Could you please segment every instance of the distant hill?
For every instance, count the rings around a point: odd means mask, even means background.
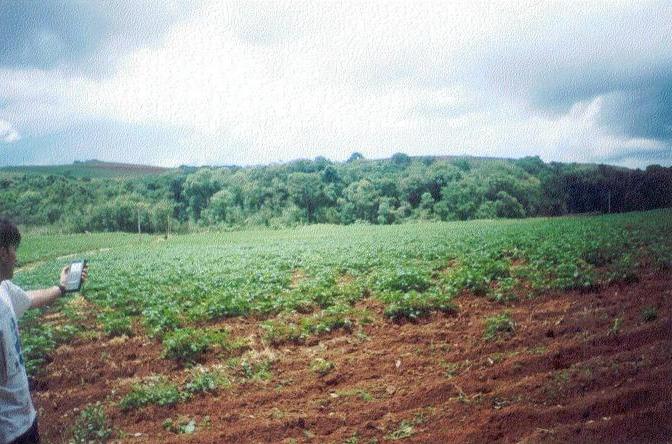
[[[88,160],[86,161],[77,161],[72,164],[68,165],[28,166],[13,166],[0,168],[0,171],[5,172],[24,174],[55,175],[60,175],[74,177],[106,178],[125,177],[138,177],[163,173],[172,169],[154,166],[107,162],[96,160]]]

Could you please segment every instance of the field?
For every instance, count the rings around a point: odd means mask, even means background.
[[[19,250],[20,267],[13,281],[29,289],[54,284],[59,269],[75,256],[88,258],[90,279],[81,295],[68,296],[46,311],[30,311],[20,322],[26,365],[32,375],[33,393],[45,442],[86,442],[93,439],[127,442],[368,442],[587,441],[670,441],[669,411],[672,407],[672,274],[672,210],[642,213],[566,218],[393,225],[310,226],[294,229],[195,234],[169,237],[125,234],[49,235],[26,236]]]
[[[169,170],[165,168],[150,166],[96,161],[91,159],[91,161],[77,162],[68,165],[28,166],[8,166],[0,168],[0,172],[20,174],[57,175],[65,175],[70,177],[105,178],[140,177],[152,174],[159,174]]]

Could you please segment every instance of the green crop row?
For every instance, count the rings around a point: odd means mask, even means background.
[[[278,315],[300,313],[305,320],[279,335],[290,338],[318,334],[321,328],[347,328],[347,323],[329,325],[328,313],[341,311],[340,318],[361,299],[372,297],[384,303],[388,318],[414,320],[436,311],[454,311],[453,299],[463,294],[480,295],[505,303],[511,300],[539,296],[549,292],[573,290],[585,292],[617,282],[636,282],[643,267],[665,270],[672,266],[672,209],[641,213],[544,219],[422,223],[386,226],[309,226],[290,229],[181,235],[168,238],[123,234],[65,236],[26,236],[19,250],[19,259],[31,263],[16,272],[15,282],[27,289],[55,284],[60,268],[75,256],[89,259],[89,279],[83,293],[98,315],[98,324],[107,335],[131,334],[135,327],[159,341],[179,340],[186,330],[230,317],[253,316],[279,330]],[[55,345],[70,338],[82,326],[75,316],[68,317],[68,327],[41,322],[38,311],[31,311],[21,324],[24,347],[32,373]],[[68,307],[63,300],[50,310],[58,311]],[[195,340],[193,357],[203,353]],[[189,349],[183,355],[192,360]]]

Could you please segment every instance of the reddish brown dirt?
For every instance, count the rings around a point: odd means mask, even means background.
[[[336,332],[303,345],[281,345],[269,351],[276,356],[270,381],[237,383],[215,395],[203,394],[171,407],[151,406],[124,413],[118,407],[119,400],[129,390],[131,381],[154,374],[163,374],[180,383],[186,374],[177,364],[160,358],[161,346],[143,337],[73,343],[56,351],[44,375],[38,379],[33,397],[41,418],[40,426],[45,442],[67,442],[79,411],[92,402],[101,401],[119,442],[156,443],[287,442],[343,442],[356,435],[358,443],[385,442],[405,436],[403,442],[672,442],[672,275],[649,271],[635,284],[608,287],[595,292],[552,294],[506,306],[466,294],[458,298],[459,312],[454,315],[439,314],[417,323],[393,324],[382,317],[382,306],[369,298],[360,305],[375,313],[375,322],[362,328],[364,334]],[[484,319],[507,310],[516,321],[516,334],[493,343],[483,340]],[[249,337],[254,350],[263,350],[256,319],[234,319],[223,322],[234,336]],[[196,419],[195,433],[178,435],[163,428],[164,420]],[[323,377],[311,371],[310,364],[317,356],[335,363],[335,369]],[[642,318],[642,308],[655,306],[658,318],[646,323]],[[208,355],[206,365],[224,361],[224,356]]]

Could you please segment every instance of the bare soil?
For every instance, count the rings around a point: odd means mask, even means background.
[[[352,332],[337,331],[300,345],[291,344],[268,348],[262,341],[256,319],[231,319],[222,322],[234,337],[248,337],[253,350],[275,357],[270,380],[238,383],[215,394],[202,394],[170,407],[151,406],[123,413],[117,404],[133,383],[149,375],[162,374],[181,383],[186,371],[176,363],[161,358],[161,345],[145,337],[82,339],[57,349],[43,374],[36,379],[33,398],[40,415],[40,431],[46,443],[68,442],[72,435],[72,427],[82,408],[99,400],[114,431],[114,441],[134,443],[313,442],[386,442],[398,439],[405,442],[672,442],[672,273],[648,271],[636,283],[612,286],[588,293],[575,292],[557,293],[504,305],[467,294],[458,298],[459,311],[454,315],[438,314],[416,323],[394,323],[384,319],[382,306],[370,297],[359,304],[373,313],[374,322]],[[507,311],[516,322],[515,333],[490,342],[483,339],[485,318]],[[178,434],[162,427],[165,420],[195,419],[196,429],[192,434]],[[332,362],[336,368],[322,377],[311,370],[311,362],[318,357]],[[215,365],[226,358],[212,352],[203,365]],[[645,321],[641,312],[648,307],[655,307],[656,319]]]

